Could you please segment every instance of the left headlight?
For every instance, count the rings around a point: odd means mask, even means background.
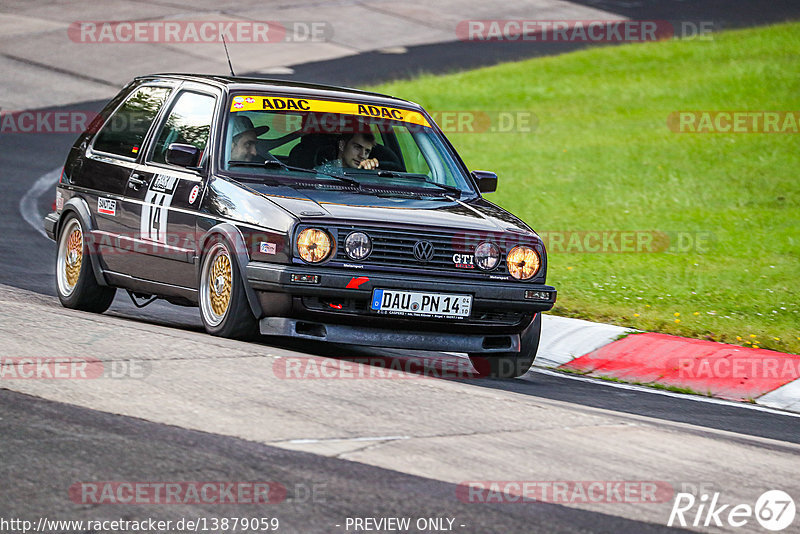
[[[307,262],[312,263],[317,263],[323,261],[328,257],[332,249],[332,239],[328,233],[324,230],[315,228],[309,228],[302,230],[298,237],[297,247],[301,258]]]
[[[540,265],[540,258],[535,250],[526,246],[516,246],[508,253],[506,261],[509,272],[515,279],[526,280],[532,277],[538,272]]]

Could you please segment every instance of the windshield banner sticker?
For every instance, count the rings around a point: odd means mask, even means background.
[[[303,111],[344,114],[374,118],[400,121],[427,127],[431,126],[422,114],[416,111],[381,106],[353,103],[283,97],[249,96],[236,96],[233,100],[230,112],[247,111]]]

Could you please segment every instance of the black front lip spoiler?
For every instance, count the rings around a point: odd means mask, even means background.
[[[556,301],[557,291],[551,286],[533,283],[486,280],[479,281],[431,276],[374,273],[366,270],[344,272],[340,269],[308,266],[289,266],[250,261],[246,268],[248,283],[256,290],[291,294],[295,296],[312,296],[337,299],[371,299],[374,288],[438,292],[463,293],[473,295],[473,307],[477,309],[495,308],[510,311],[516,311],[532,313],[550,310]],[[291,274],[320,275],[320,284],[291,283]],[[525,290],[544,291],[550,297],[548,301],[525,299]],[[358,283],[356,288],[346,288],[354,280]]]
[[[282,336],[344,344],[350,344],[377,347],[454,352],[479,353],[483,354],[514,352],[520,352],[520,334],[486,335],[469,335],[391,330],[387,329],[334,324],[327,324],[282,317],[264,317],[259,322],[261,335]]]

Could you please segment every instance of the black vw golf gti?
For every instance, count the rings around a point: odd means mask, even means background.
[[[541,240],[524,222],[480,196],[496,189],[497,177],[491,172],[469,171],[431,117],[415,103],[378,94],[333,87],[233,77],[164,74],[136,78],[112,100],[70,150],[57,188],[56,211],[45,217],[45,230],[57,242],[56,283],[58,296],[65,307],[103,313],[120,287],[140,306],[157,297],[178,305],[198,306],[207,332],[224,337],[284,336],[359,345],[468,353],[482,375],[497,377],[522,376],[532,364],[538,348],[542,311],[552,309],[557,291],[545,283],[547,258]]]

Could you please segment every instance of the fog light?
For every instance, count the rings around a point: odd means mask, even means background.
[[[368,235],[362,232],[354,232],[347,236],[345,243],[345,250],[347,255],[354,260],[362,260],[368,256],[372,249],[372,244]]]
[[[290,278],[292,283],[313,284],[320,284],[320,275],[300,274],[291,274]]]
[[[525,299],[529,299],[543,301],[550,301],[550,293],[546,291],[525,290]]]
[[[500,256],[499,248],[494,244],[489,242],[485,242],[476,246],[474,254],[475,262],[480,269],[485,270],[491,270],[495,268],[499,262]]]

